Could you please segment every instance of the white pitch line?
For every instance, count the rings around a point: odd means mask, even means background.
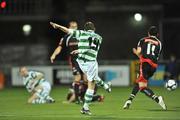
[[[126,117],[122,116],[124,117],[118,116],[106,116],[104,117],[103,118],[101,114],[100,116],[94,115],[89,116],[87,115],[82,116],[84,115],[45,115],[41,116],[35,115],[26,115],[18,116],[20,115],[15,115],[5,114],[7,115],[3,114],[5,115],[0,115],[0,117],[35,117],[40,118],[38,117],[45,118],[72,118],[70,117],[75,118],[82,118],[80,119],[85,118],[90,118],[88,117],[95,118],[100,118],[102,117],[102,120],[104,118],[114,119],[112,118],[117,119],[150,119],[154,120],[154,119],[158,120],[159,119],[170,120],[168,119],[175,120],[180,120],[180,117],[173,117],[169,118],[165,117],[133,117],[135,116],[130,117],[128,116]]]

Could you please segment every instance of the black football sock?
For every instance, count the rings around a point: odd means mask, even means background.
[[[135,97],[139,90],[139,85],[138,84],[134,84],[136,85],[134,86],[129,98],[127,99],[130,100],[132,101]]]
[[[92,101],[95,102],[93,101],[98,101],[99,100],[101,96],[99,95],[93,95]]]
[[[75,101],[79,101],[79,83],[75,83],[74,87],[75,97]]]
[[[158,96],[156,96],[152,90],[148,88],[145,88],[140,91],[145,94],[147,96],[151,98],[157,102],[158,104],[159,101]]]

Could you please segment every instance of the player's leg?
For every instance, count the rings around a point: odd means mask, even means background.
[[[35,91],[29,99],[28,98],[28,103],[31,104],[43,104],[47,102],[42,98],[38,96],[36,92]]]
[[[49,82],[44,82],[43,84],[44,88],[43,86],[44,90],[43,88],[44,92],[43,90],[44,94],[44,99],[45,99],[47,103],[54,103],[55,101],[50,95],[51,90],[51,86]]]
[[[147,83],[139,83],[140,89],[140,91],[150,98],[156,102],[165,110],[167,109],[162,96],[158,96],[154,94],[154,93],[151,89],[147,87]]]
[[[74,92],[70,92],[67,94],[66,101],[64,101],[61,103],[67,104],[75,102],[75,96]]]
[[[123,109],[129,109],[129,108],[132,103],[132,102],[136,95],[139,91],[139,86],[138,82],[141,80],[142,72],[142,65],[140,62],[139,71],[139,77],[138,77],[134,86],[130,95],[128,99],[123,106]]]
[[[143,75],[141,76],[141,80],[139,81],[139,85],[140,91],[146,95],[147,96],[151,98],[157,102],[158,102],[158,96],[155,95],[153,91],[149,88],[147,87],[148,79],[152,76],[153,76],[154,73],[156,69],[152,67],[152,66],[147,63],[142,63],[142,71]]]
[[[81,77],[82,72],[81,69],[80,69],[78,64],[77,61],[73,60],[71,61],[72,63],[72,70],[74,77],[74,86],[75,100],[76,103],[80,103],[79,96],[79,89]]]
[[[150,97],[152,96],[155,101],[158,101],[158,97],[155,95],[154,95],[153,91],[148,88],[147,87],[147,81],[153,74],[155,70],[155,69],[151,67],[148,63],[140,63],[140,74],[132,91],[129,98],[128,99],[125,103],[123,107],[124,109],[128,109],[132,103],[132,101],[135,97],[139,90],[145,94],[146,95]]]
[[[30,104],[32,104],[33,103],[34,104],[38,102],[36,100],[40,99],[38,98],[40,97],[35,94],[37,93],[33,93],[31,97],[29,98],[27,102]]]
[[[151,98],[158,103],[159,101],[158,96],[155,95],[153,91],[149,88],[147,87],[147,83],[141,82],[139,82],[140,90],[140,91],[146,95],[147,96]]]
[[[80,74],[76,74],[75,76],[74,74],[74,88],[75,98],[75,102],[78,103],[79,103],[79,88],[81,77],[81,75]]]
[[[93,97],[92,102],[97,102],[95,101],[102,102],[103,102],[105,97],[102,95],[96,94],[98,95],[93,95]]]
[[[95,101],[102,102],[103,102],[105,97],[104,96],[103,94],[99,95],[101,94],[97,94],[98,87],[99,86],[95,85],[94,93],[93,97],[92,102],[97,102]]]
[[[83,103],[84,102],[84,98],[86,91],[88,88],[88,81],[85,82],[84,80],[82,84],[81,82],[80,90],[79,99],[80,97],[80,102]],[[87,79],[86,78],[86,80],[87,80]]]
[[[142,68],[143,76],[141,78],[141,82],[140,80],[139,85],[140,91],[150,98],[156,102],[164,109],[166,109],[166,104],[165,106],[164,101],[162,97],[163,96],[159,96],[155,95],[155,94],[149,87],[148,89],[147,82],[148,84],[147,80],[151,77],[152,77],[152,76],[156,70],[156,68],[154,68],[150,65],[147,63],[143,63]]]
[[[36,92],[37,90],[36,95],[38,96],[42,99],[46,101],[46,103],[54,103],[55,101],[51,96],[50,98],[50,94],[49,96],[51,90],[51,86],[49,82],[42,82],[44,83],[40,83],[42,84],[38,86],[39,88],[39,86],[43,88],[41,89],[36,88]]]
[[[80,67],[84,73],[87,77],[88,83],[88,87],[85,94],[84,99],[84,103],[83,107],[81,111],[82,114],[86,114],[90,115],[91,113],[89,109],[89,104],[91,103],[94,93],[95,85],[95,81],[94,81],[97,76],[98,71],[96,70],[98,70],[97,67],[97,62],[95,61],[91,62],[84,62],[79,64],[80,66]]]
[[[41,98],[36,98],[38,99],[34,99],[32,102],[32,104],[43,104],[47,102],[45,100]]]
[[[111,83],[109,82],[105,83],[98,75],[98,63],[96,62],[94,62],[94,68],[91,68],[95,70],[93,70],[94,78],[94,79],[97,85],[103,87],[107,92],[111,92]],[[91,74],[91,73],[90,72],[90,74]]]
[[[93,79],[97,85],[103,87],[107,92],[111,92],[111,84],[110,82],[106,83],[102,80],[99,78],[98,73],[98,65],[97,61],[89,62],[87,63],[79,60],[77,61],[78,63],[80,68],[86,76],[89,81],[88,77],[91,77],[90,80],[93,76]]]
[[[88,89],[86,91],[84,99],[84,103],[83,107],[81,111],[81,113],[86,114],[91,114],[89,110],[89,104],[92,100],[93,94],[94,94],[95,82],[93,81],[97,80],[99,82],[100,80],[98,76],[98,66],[96,61],[86,62],[79,60],[77,60],[77,61],[79,65],[79,66],[83,72],[87,77],[88,83]],[[110,89],[109,85],[106,84],[106,88],[104,89]],[[105,86],[105,83],[103,82],[100,83],[102,84],[100,85]]]
[[[128,100],[131,100],[132,101],[135,97],[138,92],[139,92],[139,84],[137,83],[135,83],[135,85],[132,90],[132,91]]]
[[[107,92],[111,92],[111,83],[110,82],[106,83],[102,80],[100,78],[95,80],[97,85],[103,87]]]
[[[82,114],[86,114],[91,115],[91,113],[89,109],[89,105],[91,102],[93,97],[95,85],[96,84],[92,81],[88,81],[88,89],[86,91],[84,98],[84,103],[83,107],[81,111]]]
[[[128,99],[125,103],[123,107],[123,109],[128,109],[132,103],[132,102],[136,95],[139,91],[139,85],[140,84],[136,83],[132,90],[132,91]]]

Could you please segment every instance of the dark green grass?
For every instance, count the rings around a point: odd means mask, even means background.
[[[112,93],[106,93],[103,89],[99,89],[98,93],[106,95],[104,103],[100,103],[96,102],[91,105],[92,116],[86,116],[80,114],[81,105],[71,104],[64,104],[61,102],[65,100],[66,94],[68,90],[68,87],[58,87],[54,87],[50,95],[56,99],[56,103],[54,104],[34,105],[26,104],[27,99],[28,95],[24,88],[15,88],[5,89],[0,92],[0,120],[7,120],[5,119],[14,120],[29,120],[33,119],[40,120],[120,120],[175,120],[180,119],[180,89],[176,89],[175,91],[170,92],[163,88],[152,88],[156,94],[164,96],[165,101],[168,107],[168,111],[163,111],[160,106],[150,99],[144,95],[140,93],[137,96],[129,110],[123,110],[122,107],[125,101],[129,95],[131,90],[130,86],[127,88],[121,87],[113,88]]]

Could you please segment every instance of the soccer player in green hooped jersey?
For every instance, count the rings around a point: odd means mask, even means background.
[[[19,70],[19,72],[23,79],[23,83],[29,93],[31,93],[31,95],[27,102],[33,104],[37,104],[50,103],[54,103],[55,101],[54,99],[49,96],[51,89],[50,83],[44,79],[44,77],[43,73],[35,71],[31,71],[29,70],[25,67],[20,67]]]
[[[97,57],[100,46],[102,42],[102,37],[96,33],[95,32],[95,27],[93,23],[91,22],[86,22],[84,26],[84,30],[75,30],[69,29],[65,27],[52,22],[49,23],[53,26],[53,28],[62,30],[63,31],[66,33],[70,34],[78,40],[78,49],[71,52],[71,54],[78,54],[78,57],[76,61],[77,61],[80,67],[83,72],[87,77],[88,83],[88,89],[87,89],[85,94],[83,108],[81,109],[81,113],[91,115],[91,113],[89,109],[89,105],[92,100],[92,99],[94,92],[95,84],[97,83],[98,85],[103,87],[106,91],[111,92],[111,83],[106,83],[99,78],[98,73],[98,68]]]

